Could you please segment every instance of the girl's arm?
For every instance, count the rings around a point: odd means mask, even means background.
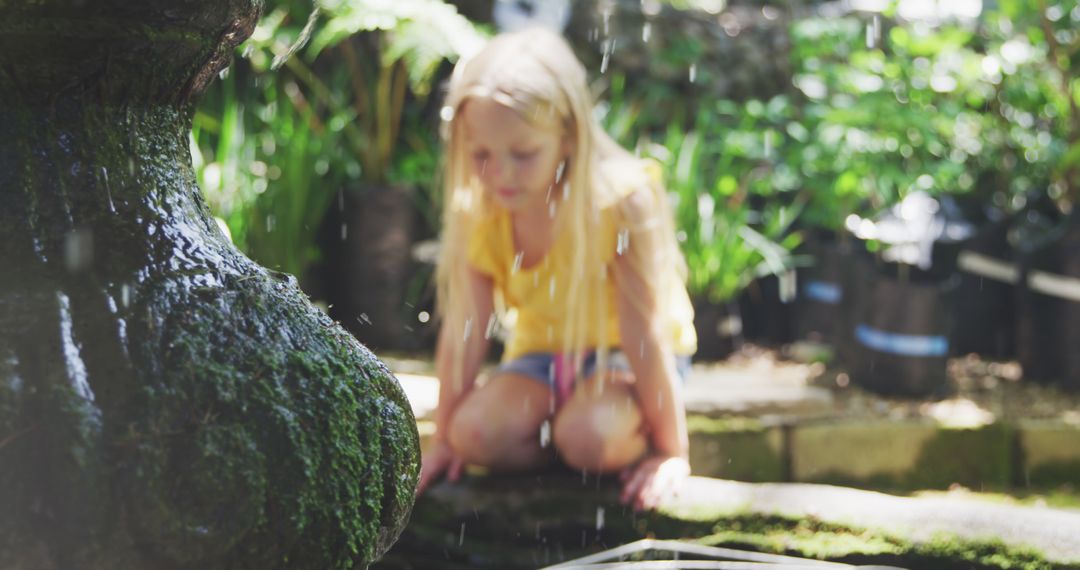
[[[643,281],[633,268],[625,267],[628,263],[620,259],[615,262],[615,274],[619,284],[617,305],[622,343],[636,379],[633,385],[638,402],[649,431],[652,447],[656,454],[668,457],[688,458],[688,437],[682,392],[669,343],[665,337],[671,333],[664,329],[667,320],[652,311],[656,306],[641,306],[640,297],[634,298],[646,289]]]
[[[440,382],[439,399],[436,414],[436,431],[433,444],[423,451],[421,473],[417,493],[422,492],[446,473],[449,480],[456,481],[462,469],[462,461],[455,454],[449,442],[449,429],[456,408],[473,387],[490,342],[486,335],[487,324],[493,310],[492,279],[470,267],[469,274],[472,314],[466,316],[467,325],[454,331],[445,319],[441,325],[436,350],[436,369]],[[460,365],[456,362],[455,353],[458,349],[462,351]]]
[[[634,385],[639,405],[650,434],[652,446],[657,455],[688,459],[688,438],[683,398],[670,343],[667,315],[660,314],[659,292],[645,280],[645,276],[661,276],[665,270],[655,230],[658,225],[647,223],[653,214],[652,203],[654,196],[647,190],[639,190],[626,198],[623,211],[629,225],[640,230],[631,233],[628,250],[615,258],[614,265],[622,349],[626,353],[636,378]]]
[[[674,265],[664,255],[677,255],[677,251],[661,232],[671,230],[667,224],[657,223],[655,201],[663,198],[644,188],[628,196],[623,205],[624,222],[631,228],[629,248],[613,262],[622,347],[629,360],[636,379],[633,386],[653,452],[622,474],[623,484],[621,500],[639,510],[654,509],[667,497],[677,493],[690,473],[688,458],[688,438],[681,384],[678,379],[667,327],[669,320],[659,296],[665,293],[661,281]]]
[[[461,401],[472,389],[490,344],[486,333],[493,310],[493,284],[490,277],[470,267],[469,272],[469,288],[471,295],[472,314],[466,316],[468,330],[450,330],[445,319],[442,324],[437,341],[435,362],[437,375],[440,381],[439,399],[435,417],[436,425],[435,440],[442,442],[447,442],[450,424],[454,412]],[[462,351],[460,367],[455,361],[455,348],[460,346]]]

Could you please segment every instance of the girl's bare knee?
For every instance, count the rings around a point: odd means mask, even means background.
[[[496,442],[489,423],[485,421],[482,415],[475,413],[468,407],[461,407],[451,420],[448,440],[451,447],[459,456],[468,463],[486,465],[497,450],[492,449]]]
[[[562,415],[557,418],[554,427],[553,440],[557,450],[565,463],[572,468],[598,472],[608,472],[620,470],[639,458],[646,446],[644,438],[640,431],[640,419],[636,422],[624,421],[628,418],[606,418],[603,413],[593,409],[584,413],[572,415]]]

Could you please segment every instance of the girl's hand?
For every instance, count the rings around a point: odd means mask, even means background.
[[[690,474],[690,467],[688,461],[682,457],[666,456],[648,456],[636,465],[625,469],[621,474],[623,488],[620,499],[623,504],[632,504],[635,510],[653,510],[665,499],[678,494]]]
[[[418,495],[433,483],[438,481],[445,472],[448,481],[455,482],[459,480],[463,467],[463,461],[455,455],[449,444],[443,441],[438,441],[426,452],[422,454],[422,461],[420,479],[417,490]]]

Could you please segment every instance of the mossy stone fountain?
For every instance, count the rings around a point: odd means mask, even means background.
[[[418,472],[418,436],[408,403],[389,371],[342,329],[310,305],[292,278],[263,269],[236,251],[216,227],[195,185],[188,140],[193,100],[228,62],[234,47],[252,31],[262,6],[260,0],[0,0],[0,567],[8,570],[362,568],[382,554],[397,537],[411,509]]]

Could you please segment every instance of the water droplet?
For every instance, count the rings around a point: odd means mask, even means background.
[[[696,81],[697,67],[696,63],[690,65],[688,71],[689,80],[692,84]]]
[[[80,272],[89,268],[93,261],[93,233],[91,229],[85,228],[77,228],[65,235],[64,250],[65,265],[68,271],[73,273]]]
[[[106,167],[102,166],[100,169],[101,177],[107,196],[109,207],[111,214],[116,212],[111,193],[111,188],[108,176],[108,172]]]
[[[867,49],[875,49],[880,42],[881,34],[881,22],[880,15],[875,14],[869,22],[867,22],[866,33],[866,45]]]
[[[651,23],[647,22],[642,26],[642,42],[647,43],[651,36]]]
[[[121,285],[121,302],[123,307],[126,308],[130,306],[131,294],[131,288],[128,284]]]
[[[229,77],[230,73],[231,67],[225,67],[225,68],[221,70],[218,74],[220,79],[223,80]]]
[[[418,313],[417,318],[420,323],[428,323],[430,320],[430,314],[426,311],[422,311]]]
[[[266,215],[265,222],[266,232],[269,233],[273,232],[275,221],[274,215]]]
[[[471,335],[472,327],[472,319],[470,318],[465,320],[464,326],[463,337],[463,341],[468,341]]]
[[[606,73],[610,60],[610,59],[615,47],[616,40],[613,38],[606,42],[601,63],[600,73],[602,74]]]
[[[520,271],[522,265],[523,257],[523,252],[519,251],[515,255],[514,261],[511,270],[512,274]]]
[[[553,203],[549,203],[549,216],[552,220],[553,219],[555,218],[556,210],[554,201]]]
[[[555,180],[556,184],[562,181],[563,174],[564,174],[566,165],[565,161],[561,161],[557,167],[556,171]]]
[[[339,211],[343,212],[344,210],[344,200],[343,191],[339,190],[338,194],[338,198],[337,202]]]
[[[363,324],[371,325],[373,323],[372,322],[369,316],[365,313],[361,313],[357,318],[357,320]]]
[[[549,420],[545,420],[541,425],[540,430],[540,444],[541,448],[546,448],[550,445],[551,437],[551,425]]]
[[[462,523],[460,528],[458,546],[460,547],[463,543],[465,531],[465,523]]]
[[[630,237],[628,229],[623,229],[618,232],[616,251],[618,255],[622,255],[629,247],[629,239]]]
[[[598,532],[603,530],[605,523],[605,511],[602,506],[598,506],[596,513],[596,529]]]
[[[346,241],[348,232],[347,229],[347,224],[343,223],[341,224],[340,233],[340,237],[341,241]]]
[[[554,300],[556,289],[556,281],[554,276],[552,276],[549,282],[549,298]]]

